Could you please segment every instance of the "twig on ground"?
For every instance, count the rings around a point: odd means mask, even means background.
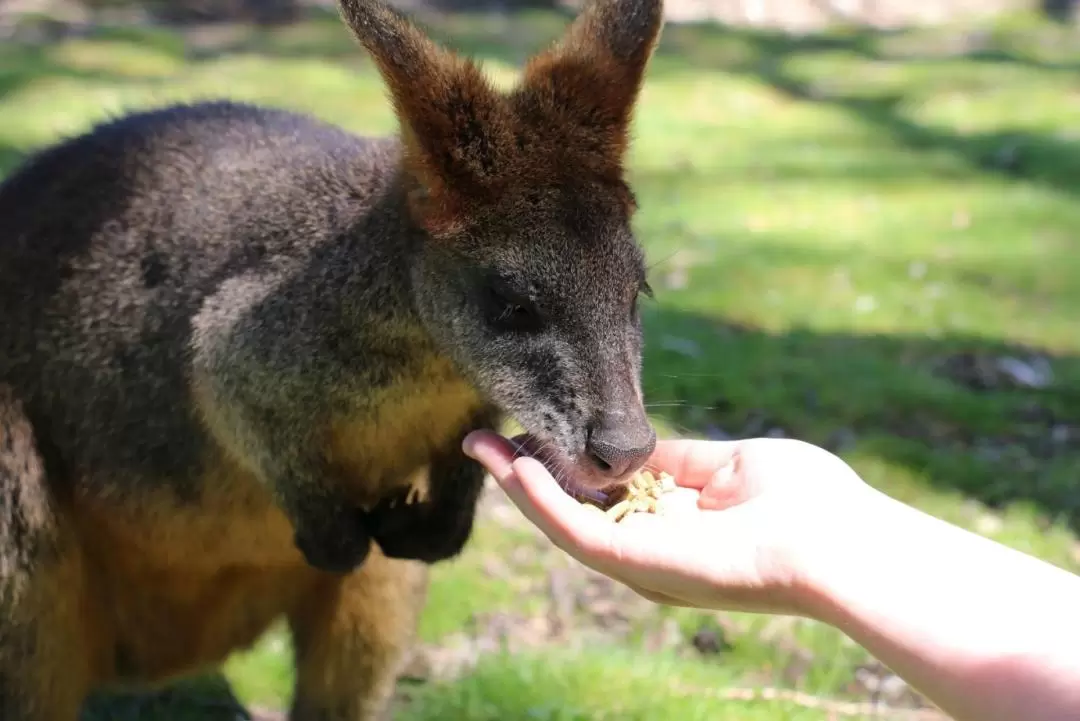
[[[826,698],[792,690],[770,687],[753,688],[749,687],[737,687],[725,689],[716,689],[689,687],[675,682],[667,686],[674,693],[688,696],[705,697],[728,701],[784,701],[801,707],[826,711],[832,715],[845,717],[862,716],[879,719],[890,719],[898,721],[949,721],[948,717],[936,709],[918,708],[904,708],[865,702],[852,702]]]

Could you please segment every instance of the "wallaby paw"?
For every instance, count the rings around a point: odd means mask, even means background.
[[[422,530],[415,529],[409,532],[398,534],[385,534],[376,539],[382,552],[386,557],[401,560],[419,561],[428,564],[433,564],[453,558],[461,551],[463,544],[451,542],[447,543],[432,538]]]
[[[369,513],[369,524],[372,536],[387,557],[405,560],[415,560],[430,564],[451,558],[460,552],[468,535],[468,523],[461,523],[438,509],[428,501],[416,502],[414,492],[410,490],[402,493],[402,497],[395,496],[385,500]]]
[[[294,543],[309,565],[318,570],[335,574],[346,574],[360,567],[369,555],[371,547],[371,535],[366,527],[363,511],[356,510],[350,513],[344,511],[331,518],[323,518],[301,528],[296,532]]]

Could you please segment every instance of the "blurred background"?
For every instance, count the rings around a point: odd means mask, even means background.
[[[646,305],[647,343],[645,387],[651,412],[664,434],[718,438],[789,436],[816,442],[842,455],[872,484],[928,512],[1080,572],[1080,36],[1074,2],[1009,0],[667,0],[668,24],[653,62],[636,119],[630,173],[642,206],[636,229],[648,252],[657,300]],[[705,720],[936,719],[915,693],[837,632],[810,621],[658,608],[575,564],[545,542],[497,492],[488,495],[469,553],[437,569],[419,647],[400,688],[398,718],[408,721]],[[299,109],[362,133],[393,133],[393,118],[371,63],[356,47],[327,0],[0,0],[0,173],[10,170],[24,153],[117,112],[178,100],[225,96]],[[292,673],[287,635],[276,629],[250,651],[231,659],[224,673],[151,695],[94,699],[86,719],[242,719],[239,701],[266,718],[287,705]],[[399,0],[436,39],[479,58],[498,82],[512,82],[523,60],[559,35],[576,9],[553,0]]]

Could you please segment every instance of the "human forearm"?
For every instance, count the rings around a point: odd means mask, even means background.
[[[1052,721],[1080,718],[1080,624],[1075,617],[1080,605],[1080,577],[943,522],[874,492],[856,522],[859,532],[851,538],[827,541],[808,563],[811,575],[809,605],[813,615],[845,632],[959,721]]]

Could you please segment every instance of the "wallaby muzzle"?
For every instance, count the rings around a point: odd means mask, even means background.
[[[604,412],[598,422],[589,427],[586,445],[587,455],[601,475],[617,482],[640,469],[651,456],[655,448],[657,439],[655,430],[642,410],[635,409],[629,413]]]

